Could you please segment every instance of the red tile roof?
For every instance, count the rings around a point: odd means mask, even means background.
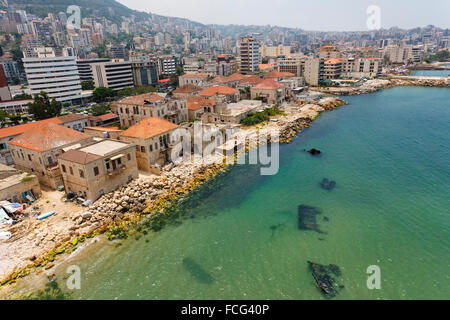
[[[114,113],[109,113],[102,115],[96,117],[99,118],[102,120],[108,120],[114,118],[118,118],[118,115]]]
[[[165,100],[165,98],[157,94],[152,92],[153,93],[148,93],[139,95],[126,97],[122,99],[117,102],[117,105],[125,104],[130,105],[144,105],[146,100],[147,101],[154,102]]]
[[[243,79],[247,78],[247,76],[239,73],[235,73],[228,76],[219,76],[215,77],[212,81],[214,83],[223,83],[223,84],[231,82],[243,80]]]
[[[45,123],[40,123],[19,136],[9,141],[9,144],[18,146],[37,151],[44,151],[49,150],[91,138],[89,135],[65,127],[60,125],[49,122]]]
[[[264,81],[258,84],[253,87],[254,89],[273,90],[283,87],[284,85],[276,81],[275,81],[268,79],[269,80],[264,80]]]
[[[201,97],[196,96],[192,96],[187,99],[187,105],[188,109],[194,111],[202,108],[206,106],[214,106],[216,105],[216,101],[212,99],[209,99]]]
[[[227,77],[229,80],[230,81],[239,81],[244,79],[248,77],[247,76],[239,73],[235,73]]]
[[[202,88],[192,84],[187,84],[180,87],[173,91],[173,93],[191,93],[195,92],[203,90],[202,89]]]
[[[245,84],[256,85],[264,81],[263,79],[258,76],[254,75],[240,81],[240,84]]]
[[[224,83],[222,84],[227,83],[231,81],[227,78],[229,77],[223,76],[218,76],[214,78],[211,82],[216,83]]]
[[[227,86],[220,85],[218,86],[214,86],[206,89],[199,93],[199,96],[207,97],[211,97],[215,95],[229,95],[234,94],[239,92],[239,91],[233,88],[231,88]]]
[[[84,120],[90,118],[86,115],[78,114],[68,114],[64,115],[57,117],[60,121],[61,119],[61,123],[67,123],[80,120]]]
[[[259,70],[272,69],[272,66],[269,64],[259,64],[258,66]]]
[[[27,124],[18,125],[6,128],[1,128],[0,131],[0,138],[10,137],[13,136],[21,134],[33,128],[37,125],[43,123],[52,123],[59,124],[63,123],[59,119],[55,117],[56,118],[51,118],[49,119],[26,123]]]
[[[136,138],[147,139],[167,132],[178,128],[178,125],[172,123],[163,119],[155,117],[151,117],[146,119],[145,119],[132,126],[128,129],[121,133],[121,136],[124,136]]]

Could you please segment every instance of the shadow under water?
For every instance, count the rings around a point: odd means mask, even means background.
[[[208,284],[212,284],[214,281],[214,279],[206,270],[190,257],[187,257],[183,259],[182,263],[184,267],[194,279],[201,283]]]

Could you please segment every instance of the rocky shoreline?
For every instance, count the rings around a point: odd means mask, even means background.
[[[12,238],[6,249],[11,251],[5,264],[9,266],[9,270],[0,274],[0,297],[2,289],[31,273],[39,273],[55,266],[56,260],[64,259],[64,254],[69,254],[76,250],[79,245],[88,239],[104,233],[109,240],[117,238],[143,217],[147,217],[156,212],[163,213],[165,208],[172,202],[214,176],[225,168],[234,163],[235,156],[226,158],[216,155],[212,155],[202,163],[183,163],[177,166],[171,165],[166,166],[160,176],[153,175],[136,179],[114,191],[103,196],[87,208],[69,214],[64,220],[64,224],[55,222],[54,217],[45,220],[27,233],[27,237],[22,237],[14,241],[14,234],[20,232],[20,224],[11,228]],[[252,129],[255,133],[271,135],[278,129],[280,143],[289,143],[298,132],[307,127],[322,111],[331,110],[349,103],[337,97],[327,97],[316,102],[299,105],[291,104],[286,107],[285,115],[276,117],[277,121],[265,123]],[[258,146],[257,139],[251,139],[242,151]],[[238,139],[248,136],[248,132],[241,135],[237,134]],[[23,248],[28,248],[27,252],[23,252]],[[242,134],[246,130],[240,130]]]
[[[369,80],[360,86],[358,87],[317,87],[312,90],[326,94],[341,95],[339,96],[357,95],[376,92],[380,90],[397,86],[411,86],[434,87],[450,87],[450,83],[445,80],[437,79],[416,79],[403,77],[399,78],[382,79]]]

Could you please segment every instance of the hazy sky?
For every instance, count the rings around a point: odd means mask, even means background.
[[[236,24],[275,25],[289,27],[296,27],[308,30],[330,31],[335,30],[342,31],[367,30],[366,21],[368,17],[366,10],[369,5],[378,5],[381,10],[381,28],[388,28],[395,26],[403,28],[412,28],[431,24],[444,28],[450,28],[450,0],[444,0],[175,0],[174,0],[117,0],[133,9],[169,16],[180,17],[206,24]]]

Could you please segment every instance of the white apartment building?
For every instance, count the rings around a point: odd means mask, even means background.
[[[132,68],[132,63],[128,61],[124,61],[120,59],[114,59],[110,62],[106,62],[96,63],[91,64],[92,71],[94,82],[95,87],[103,87],[110,88],[116,91],[129,87],[133,87],[134,85],[133,75]]]
[[[159,75],[160,74],[169,75],[177,73],[176,72],[176,62],[174,58],[172,57],[166,56],[168,57],[160,57],[158,60]]]
[[[75,56],[56,56],[55,52],[53,48],[37,48],[35,51],[38,57],[34,58],[23,58],[23,62],[25,71],[29,85],[31,95],[39,94],[41,91],[45,91],[49,97],[62,102],[73,102],[78,103],[81,99],[81,95],[82,89]]]
[[[388,45],[384,50],[384,55],[388,57],[391,63],[405,64],[409,62],[420,62],[422,55],[422,51],[420,47],[415,47],[411,45]]]
[[[260,46],[258,42],[252,37],[242,37],[240,41],[240,73],[247,74],[252,74],[258,72],[258,67],[261,62]]]
[[[304,68],[306,57],[299,55],[295,55],[297,56],[286,56],[280,57],[276,59],[274,65],[274,69],[280,72],[289,72],[294,74],[298,77],[302,76],[304,71]]]

